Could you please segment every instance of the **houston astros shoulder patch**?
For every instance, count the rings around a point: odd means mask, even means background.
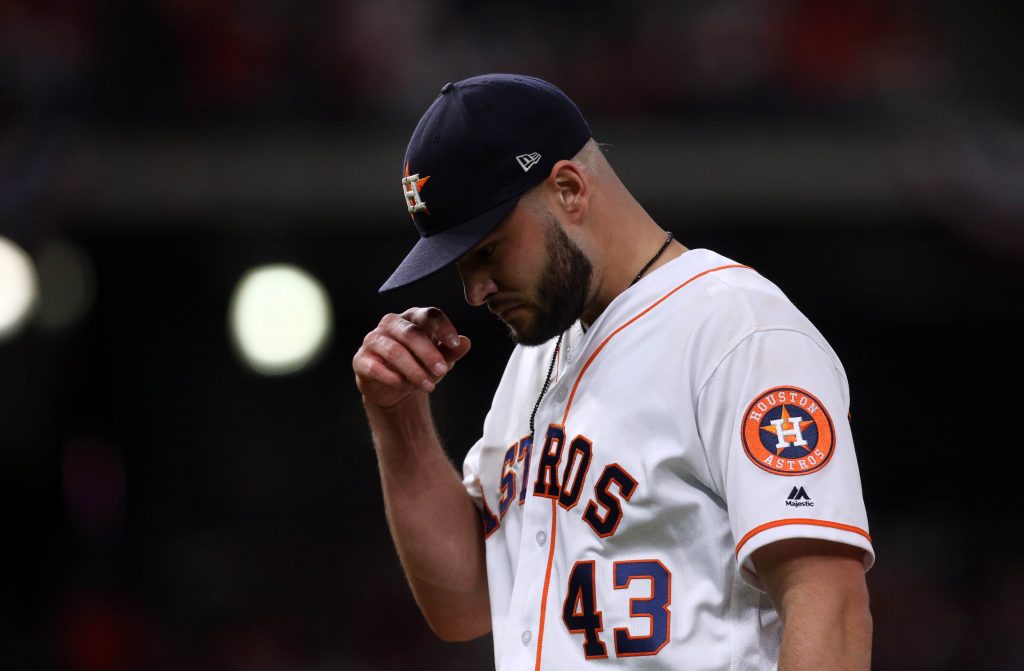
[[[758,395],[746,410],[740,432],[745,452],[754,464],[766,471],[781,475],[803,475],[820,469],[831,459],[835,445],[835,434],[831,418],[822,404],[815,396],[800,388],[783,386],[770,389]]]

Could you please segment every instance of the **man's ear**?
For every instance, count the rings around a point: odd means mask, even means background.
[[[560,160],[553,166],[548,178],[549,187],[555,199],[555,205],[574,222],[582,219],[586,214],[589,204],[590,191],[588,179],[577,164],[569,160]]]

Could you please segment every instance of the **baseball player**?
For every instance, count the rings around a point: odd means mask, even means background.
[[[470,350],[470,343],[439,308],[417,308],[384,317],[352,360],[378,454],[387,516],[400,558],[418,604],[433,630],[445,640],[466,640],[492,632],[497,669],[869,669],[871,624],[864,573],[874,561],[848,418],[848,386],[842,365],[823,337],[774,285],[750,268],[704,249],[688,250],[650,218],[613,173],[575,104],[550,83],[521,75],[485,75],[445,85],[412,134],[403,165],[402,196],[422,238],[380,290],[403,287],[454,263],[469,303],[495,312],[518,343],[500,380],[480,438],[466,456],[461,475],[450,464],[433,427],[428,399],[439,383]]]

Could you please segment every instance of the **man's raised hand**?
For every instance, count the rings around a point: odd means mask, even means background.
[[[376,328],[367,334],[353,361],[356,383],[366,402],[382,408],[393,408],[414,393],[432,393],[437,384],[470,349],[470,339],[459,334],[446,315],[439,308],[411,308],[400,315],[390,314],[384,316]]]

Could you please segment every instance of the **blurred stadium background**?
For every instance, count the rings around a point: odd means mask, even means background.
[[[708,247],[749,264],[780,285],[828,337],[846,365],[853,394],[852,416],[878,562],[872,573],[876,669],[1024,670],[1024,563],[1019,545],[1017,423],[1024,250],[1024,48],[1021,6],[1002,2],[770,0],[520,3],[455,0],[224,0],[2,0],[0,12],[0,467],[5,515],[0,610],[0,668],[98,671],[140,669],[493,669],[489,639],[456,646],[434,641],[411,599],[385,529],[375,464],[349,363],[357,345],[382,314],[416,304],[440,304],[474,342],[471,364],[458,367],[436,398],[439,425],[457,464],[475,438],[510,345],[491,317],[465,308],[454,272],[390,297],[375,291],[415,238],[398,193],[405,139],[443,83],[487,71],[520,71],[553,80],[578,101],[626,182],[659,220],[689,247]]]

